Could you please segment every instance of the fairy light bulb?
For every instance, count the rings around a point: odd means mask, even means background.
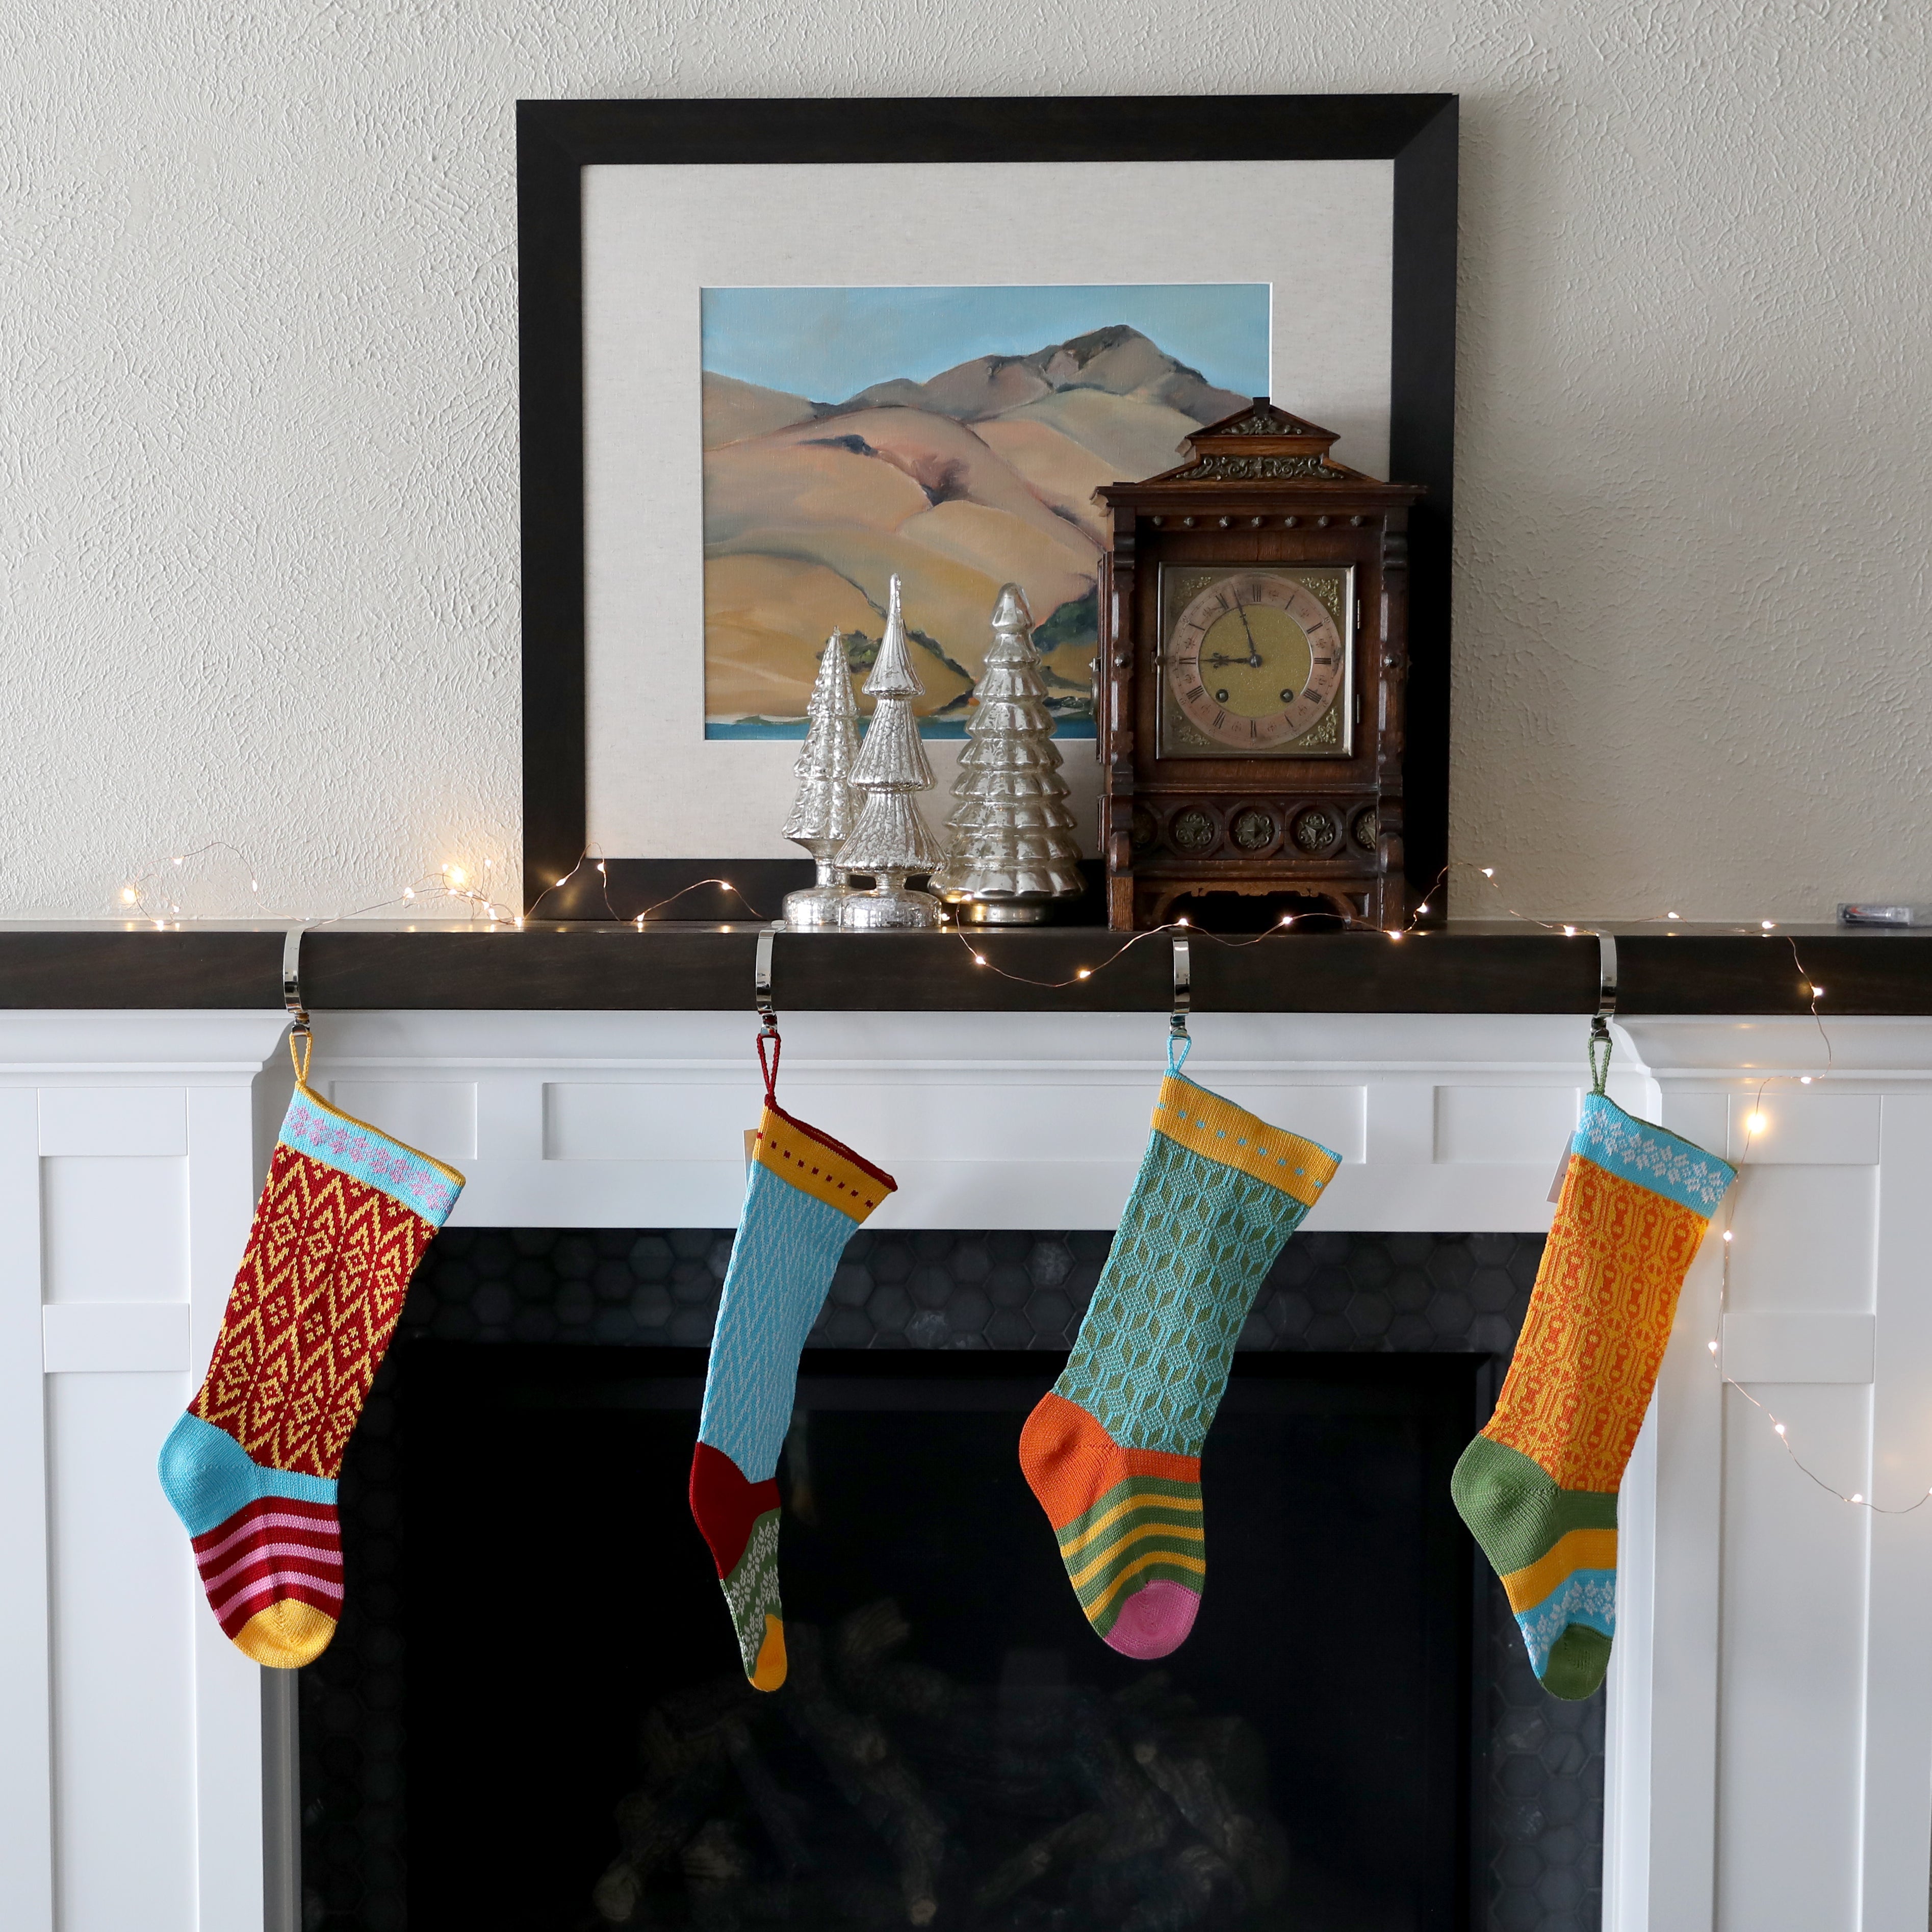
[[[1813,1083],[1813,1076],[1800,1076],[1800,1084],[1809,1084]]]
[[[129,887],[123,890],[121,896],[124,902],[132,904],[137,901],[138,893],[134,888]]]
[[[1084,980],[1090,976],[1090,970],[1083,967],[1076,970],[1076,978],[1078,980]]]
[[[1418,916],[1427,915],[1431,909],[1426,902],[1419,904],[1417,908]]]
[[[1680,916],[1676,911],[1666,911],[1665,916],[1666,920],[1676,921],[1679,920]]]
[[[1761,1133],[1765,1130],[1768,1124],[1766,1116],[1759,1112],[1754,1112],[1748,1117],[1745,1124],[1748,1132],[1753,1135]]]
[[[1486,867],[1480,868],[1482,875],[1486,878],[1493,880],[1495,874],[1494,868]]]
[[[1776,922],[1770,920],[1760,921],[1761,929],[1767,932],[1774,929]]]
[[[1785,1437],[1787,1432],[1786,1425],[1781,1423],[1774,1423],[1774,1431],[1781,1438]]]
[[[1565,936],[1570,937],[1576,936],[1577,929],[1574,926],[1565,925],[1562,929]]]
[[[1732,1231],[1726,1229],[1723,1232],[1722,1239],[1725,1244],[1729,1244],[1733,1240],[1734,1237]]]
[[[984,956],[976,953],[973,956],[975,965],[983,967],[988,964]]]
[[[1864,1502],[1864,1499],[1862,1493],[1855,1493],[1850,1497],[1850,1501],[1855,1504],[1861,1504]]]

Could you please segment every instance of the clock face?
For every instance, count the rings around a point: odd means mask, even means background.
[[[1348,754],[1353,720],[1348,715],[1352,574],[1347,568],[1278,568],[1245,567],[1216,571],[1175,569],[1162,574],[1166,635],[1161,752],[1163,756],[1332,756]]]

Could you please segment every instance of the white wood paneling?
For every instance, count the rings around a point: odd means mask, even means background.
[[[185,1299],[176,1303],[73,1302],[46,1306],[42,1311],[43,1366],[47,1373],[186,1372],[190,1363],[190,1307]]]
[[[43,1268],[45,1298],[50,1302],[183,1302],[188,1298],[188,1172],[186,1158],[151,1155],[44,1155],[40,1162],[44,1239]]]
[[[1875,1318],[1857,1312],[1729,1312],[1723,1321],[1720,1362],[1728,1378],[1743,1384],[1870,1384],[1874,1378]]]
[[[1481,1164],[1520,1163],[1550,1172],[1576,1126],[1581,1090],[1574,1087],[1514,1088],[1496,1086],[1444,1085],[1435,1090],[1434,1158],[1439,1162]]]
[[[1728,1157],[1733,1162],[1762,1165],[1875,1166],[1880,1158],[1880,1100],[1877,1094],[1839,1094],[1816,1083],[1808,1089],[1784,1084],[1760,1093],[1755,1087],[1730,1096]]]
[[[0,1899],[10,1932],[53,1932],[51,1682],[44,1380],[40,1358],[42,1315],[38,1100],[34,1088],[0,1089]]]
[[[1865,1655],[1861,1887],[1862,1932],[1917,1932],[1927,1918],[1927,1856],[1932,1838],[1932,1642],[1928,1642],[1928,1607],[1932,1602],[1932,1094],[1888,1094],[1883,1100],[1875,1289],[1877,1371],[1872,1393],[1871,1492],[1881,1510],[1870,1520],[1869,1622]]]
[[[55,1814],[58,1932],[190,1932],[198,1924],[193,1618],[203,1611],[187,1541],[154,1478],[156,1452],[189,1392],[185,1374],[61,1375],[47,1382],[48,1445],[52,1475],[50,1594],[54,1624]]]
[[[474,1082],[342,1080],[330,1082],[328,1098],[340,1110],[446,1163],[456,1163],[472,1157],[476,1151],[476,1088]]]
[[[178,1088],[122,1087],[46,1088],[39,1095],[39,1152],[42,1156],[178,1156],[188,1152],[184,1096]]]
[[[1802,1932],[1857,1922],[1864,1725],[1865,1579],[1869,1516],[1803,1478],[1758,1410],[1727,1390],[1725,1414],[1718,1889],[1720,1932]],[[1764,1384],[1752,1391],[1790,1426],[1806,1460],[1833,1484],[1863,1493],[1868,1483],[1869,1389]]]

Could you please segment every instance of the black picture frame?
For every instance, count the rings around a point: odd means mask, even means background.
[[[733,861],[610,860],[610,871],[554,886],[575,868],[586,844],[585,525],[581,170],[598,164],[757,164],[985,162],[1162,162],[1388,159],[1394,162],[1390,476],[1428,487],[1411,519],[1411,669],[1404,782],[1408,878],[1417,894],[1434,892],[1447,861],[1457,189],[1458,97],[1448,94],[968,98],[522,100],[517,108],[524,892],[526,905],[566,917],[629,916],[634,908]],[[775,890],[788,862],[752,862]],[[1131,227],[1132,209],[1114,208],[1099,217]]]

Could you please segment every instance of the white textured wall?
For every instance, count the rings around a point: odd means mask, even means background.
[[[1514,904],[1545,912],[1820,916],[1841,895],[1932,894],[1932,837],[1919,782],[1932,742],[1925,565],[1932,229],[1924,131],[1932,117],[1924,10],[1892,0],[1705,0],[1646,8],[1614,0],[1204,0],[1179,14],[1151,0],[665,6],[652,0],[424,0],[392,6],[17,0],[0,12],[0,607],[8,691],[0,752],[0,912],[105,911],[133,868],[211,838],[247,848],[272,908],[322,911],[375,899],[446,860],[514,855],[519,814],[512,101],[519,95],[1455,89],[1465,102],[1454,844],[1459,860],[1498,866]],[[245,878],[207,872],[190,910],[246,907]]]

